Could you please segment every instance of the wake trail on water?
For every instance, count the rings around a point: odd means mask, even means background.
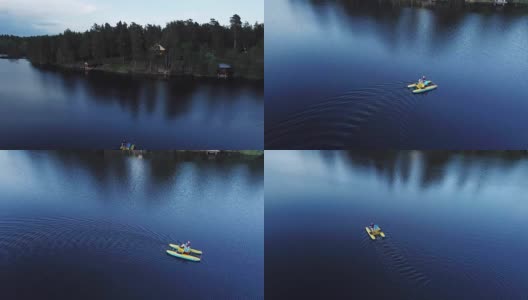
[[[352,90],[323,100],[291,115],[287,119],[265,129],[265,142],[268,147],[280,147],[285,144],[290,148],[300,149],[307,148],[340,148],[355,144],[362,137],[368,137],[370,128],[377,124],[390,124],[386,130],[395,133],[390,138],[396,140],[399,144],[404,143],[407,138],[409,130],[408,119],[416,107],[416,102],[422,97],[413,94],[406,88],[407,82],[396,82],[379,84],[364,88]]]
[[[71,253],[73,255],[77,251],[108,257],[116,261],[124,263],[146,262],[167,259],[163,249],[168,248],[167,242],[174,241],[169,237],[140,226],[119,223],[114,221],[56,216],[52,217],[13,217],[0,219],[0,265],[31,257],[53,256]]]
[[[363,239],[363,246],[365,247],[372,248],[376,254],[376,257],[383,267],[387,272],[389,279],[404,291],[412,291],[408,299],[422,299],[432,280],[408,259],[409,256],[402,246],[396,244],[391,238],[378,239],[373,242],[368,236]]]
[[[373,241],[367,235],[361,240],[362,247],[373,253],[376,261],[385,269],[388,279],[403,292],[408,294],[405,299],[447,299],[455,295],[465,298],[486,299],[518,299],[523,293],[522,287],[516,283],[512,274],[518,274],[518,266],[504,264],[502,257],[496,258],[489,253],[502,253],[515,256],[516,252],[510,253],[508,245],[511,241],[511,236],[522,235],[522,231],[513,229],[509,236],[504,235],[493,238],[493,243],[489,243],[489,234],[473,230],[469,235],[449,236],[452,246],[445,246],[443,240],[437,247],[421,246],[414,243],[406,244],[390,237]],[[453,291],[451,287],[458,284],[467,287],[462,291]]]

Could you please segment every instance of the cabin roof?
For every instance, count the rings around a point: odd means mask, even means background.
[[[156,45],[153,45],[151,49],[153,50],[160,51],[164,51],[166,50],[163,46],[159,44],[154,44]]]
[[[217,66],[222,69],[227,69],[231,68],[231,65],[223,63],[221,63]]]

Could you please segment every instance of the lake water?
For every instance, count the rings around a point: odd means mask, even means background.
[[[264,283],[264,256],[263,225],[264,212],[263,159],[221,158],[210,160],[203,156],[163,153],[150,153],[141,158],[110,152],[48,152],[0,151],[0,294],[2,299],[165,299],[177,297],[200,299],[263,299]],[[190,262],[167,255],[168,243],[191,240],[193,247],[204,251],[201,262]]]
[[[480,153],[418,152],[266,151],[265,172],[266,195],[265,210],[265,295],[272,299],[312,298],[317,299],[400,299],[404,300],[439,299],[528,299],[528,260],[524,258],[528,250],[528,208],[526,179],[528,175],[528,153]],[[372,222],[378,223],[387,236],[382,240],[370,240],[364,228]]]
[[[263,149],[263,118],[264,108],[263,82],[259,81],[173,78],[169,80],[160,80],[97,72],[88,73],[34,68],[27,60],[0,60],[0,148],[5,149],[117,149],[123,140],[131,142],[143,149]]]
[[[507,10],[484,10],[395,7],[378,6],[379,1],[332,1],[270,0],[265,3],[267,26],[266,30],[265,75],[266,84],[265,131],[266,148],[281,149],[310,149],[363,147],[421,149],[526,149],[528,145],[525,120],[528,113],[528,90],[524,87],[528,72],[528,13]],[[439,85],[438,89],[424,94],[414,95],[406,87],[408,83],[417,81],[423,74]]]

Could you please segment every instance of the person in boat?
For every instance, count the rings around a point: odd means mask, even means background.
[[[425,75],[423,75],[418,81],[417,87],[420,88],[424,88],[430,81],[427,80]]]
[[[379,226],[377,224],[371,223],[370,226],[369,226],[372,233],[376,233],[380,231],[381,230]]]
[[[130,142],[124,141],[123,141],[121,145],[122,150],[130,150],[131,144]]]
[[[428,86],[431,82],[430,80],[427,80],[425,75],[423,75],[422,78],[424,86]]]
[[[191,251],[191,243],[192,242],[188,241],[187,242],[182,244],[183,245],[180,245],[181,250],[182,248],[182,253],[189,254]]]

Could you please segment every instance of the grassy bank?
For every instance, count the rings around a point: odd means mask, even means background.
[[[260,80],[264,79],[263,60],[263,53],[237,53],[231,50],[230,53],[222,57],[211,56],[206,61],[196,61],[193,63],[185,61],[180,61],[173,63],[169,68],[159,59],[149,60],[131,61],[125,62],[121,59],[108,59],[101,62],[90,68],[92,70],[123,74],[133,74],[165,77],[166,76],[183,76],[206,77],[212,78],[217,76],[217,68],[219,63],[225,63],[229,64],[234,68],[233,77]],[[60,67],[85,70],[84,62],[78,62],[73,64],[55,64]],[[259,48],[251,51],[259,51],[264,48]]]
[[[262,150],[241,150],[237,151],[233,151],[233,152],[237,152],[243,155],[252,156],[260,156],[264,155],[264,151]]]
[[[88,72],[93,71],[97,71],[120,74],[141,75],[153,77],[171,77],[188,76],[208,78],[217,78],[216,68],[214,71],[203,70],[196,66],[170,70],[159,68],[146,62],[134,63],[111,63],[106,63],[90,68]],[[264,74],[257,65],[256,67],[240,68],[244,71],[235,71],[233,78],[241,78],[255,80],[264,80]],[[32,63],[37,66],[50,66],[65,69],[69,69],[85,71],[84,64],[80,62],[73,64],[49,64],[43,65],[36,63]],[[237,64],[232,65],[237,66]]]
[[[340,1],[344,4],[353,6],[360,5],[388,6],[395,7],[441,7],[451,9],[459,9],[465,6],[472,7],[476,6],[487,7],[503,6],[500,0],[496,1],[497,0],[396,0],[388,0],[374,1],[370,2],[361,0],[351,0],[351,2]],[[518,7],[523,8],[528,6],[528,0],[506,0],[505,7]]]
[[[212,159],[219,159],[221,160],[226,159],[230,160],[231,159],[258,160],[262,159],[264,156],[264,150],[223,150],[216,152],[212,152],[218,150],[175,150],[161,151],[139,150],[105,150],[104,152],[106,156],[120,156],[124,154],[144,158],[184,159],[203,159],[207,160]]]
[[[498,1],[494,0],[465,0],[466,3],[473,4],[488,4],[492,5],[496,3]],[[507,3],[510,4],[517,5],[515,4],[524,5],[528,5],[528,0],[507,0]]]

